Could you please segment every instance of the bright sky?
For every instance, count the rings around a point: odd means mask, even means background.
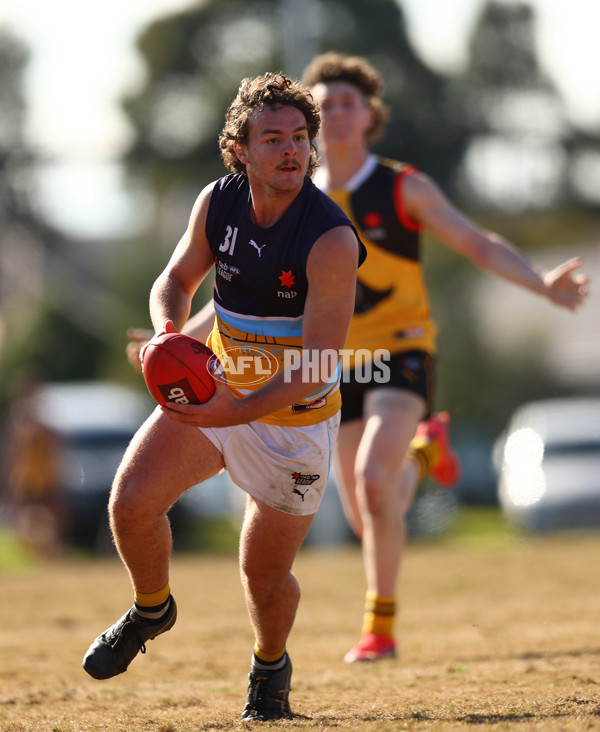
[[[133,48],[133,41],[138,30],[153,18],[192,5],[192,0],[107,0],[91,3],[80,0],[0,0],[0,25],[7,25],[30,46],[32,55],[27,80],[29,115],[27,131],[29,139],[39,150],[60,161],[61,166],[48,171],[44,185],[46,209],[64,225],[68,223],[74,232],[111,233],[105,208],[112,210],[110,220],[116,230],[125,225],[127,207],[124,197],[119,194],[119,167],[113,163],[128,141],[129,125],[117,106],[118,97],[141,81],[143,70]],[[568,102],[572,115],[584,124],[600,125],[600,95],[597,90],[600,67],[600,46],[597,42],[597,30],[600,26],[600,3],[595,0],[531,0],[538,13],[539,36],[537,40],[542,62]],[[428,61],[440,69],[459,68],[464,59],[466,37],[484,0],[397,0],[405,9],[411,35],[417,47]]]

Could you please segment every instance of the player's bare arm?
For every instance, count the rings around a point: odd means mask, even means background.
[[[406,210],[410,217],[421,224],[440,242],[474,262],[478,267],[550,299],[554,304],[574,310],[583,303],[587,294],[588,277],[576,271],[583,265],[580,258],[571,259],[549,272],[543,272],[534,266],[511,244],[504,238],[477,225],[453,206],[430,178],[421,173],[405,177],[403,192]]]
[[[358,245],[355,235],[348,226],[334,228],[320,237],[311,250],[307,263],[307,274],[309,285],[303,320],[303,351],[314,353],[330,348],[338,352],[343,349],[354,306],[355,284],[358,262]],[[287,379],[282,372],[264,386],[242,399],[236,399],[224,385],[217,383],[217,390],[209,401],[201,405],[170,405],[162,409],[175,421],[196,426],[224,426],[250,422],[305,398],[325,383],[327,374],[317,374],[318,380],[304,382],[302,369],[291,372]]]

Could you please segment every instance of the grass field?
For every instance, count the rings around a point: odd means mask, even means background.
[[[424,732],[479,729],[494,730],[578,731],[600,728],[600,535],[524,538],[478,523],[443,541],[411,544],[404,569],[398,635],[402,646],[399,659],[372,665],[346,665],[341,658],[357,638],[362,612],[364,584],[358,547],[331,550],[304,549],[295,568],[303,589],[303,598],[289,647],[294,665],[292,704],[296,719],[276,725],[253,723],[264,728],[374,731],[415,730]],[[244,702],[252,641],[239,583],[235,556],[174,555],[171,583],[179,605],[179,620],[171,632],[148,644],[148,654],[138,656],[126,674],[102,683],[89,678],[81,668],[81,659],[89,643],[125,610],[132,599],[126,574],[117,559],[76,559],[45,564],[6,562],[2,570],[3,600],[0,606],[0,729],[4,732],[180,732],[246,729],[253,725],[238,720]]]

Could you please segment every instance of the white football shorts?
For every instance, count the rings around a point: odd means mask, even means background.
[[[273,425],[257,421],[234,426],[210,428],[198,427],[223,455],[225,466],[233,482],[249,494],[269,506],[285,513],[295,515],[310,515],[317,512],[328,480],[334,446],[337,439],[340,420],[340,411],[328,420],[315,424],[296,427]]]

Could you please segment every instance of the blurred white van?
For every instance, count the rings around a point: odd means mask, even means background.
[[[524,404],[513,414],[507,429],[495,445],[495,461],[499,469],[498,498],[503,511],[516,524],[524,529],[537,532],[583,528],[600,530],[600,397],[586,397],[551,399]]]

